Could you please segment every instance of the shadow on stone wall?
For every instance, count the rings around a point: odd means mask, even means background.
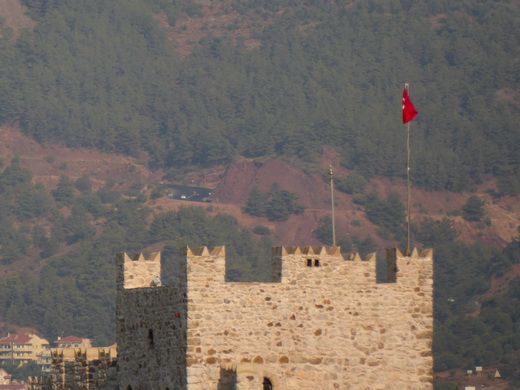
[[[220,378],[218,384],[217,390],[236,390],[237,388],[237,374],[235,370],[229,369],[223,369],[223,367],[220,371]]]

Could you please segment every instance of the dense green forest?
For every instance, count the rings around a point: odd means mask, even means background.
[[[243,209],[244,212],[248,214],[260,217],[267,217],[269,221],[273,221],[278,222],[287,220],[293,214],[301,214],[305,208],[298,203],[297,195],[288,191],[282,189],[278,183],[274,183],[268,191],[264,193],[256,187],[253,188]]]
[[[201,8],[188,1],[134,0],[90,0],[74,1],[23,1],[38,25],[14,42],[6,33],[1,43],[0,79],[5,92],[0,100],[0,121],[19,121],[25,133],[42,142],[57,142],[71,146],[90,146],[133,155],[144,149],[151,154],[155,166],[171,169],[226,163],[238,155],[255,157],[276,155],[313,162],[325,145],[341,150],[344,165],[366,176],[402,177],[405,171],[403,157],[406,134],[400,121],[401,90],[405,81],[411,83],[411,94],[420,115],[413,124],[414,184],[430,190],[463,190],[493,175],[518,184],[519,107],[518,96],[503,97],[519,88],[518,67],[520,44],[519,9],[506,0],[484,4],[478,0],[413,2],[401,0],[383,1],[235,1],[232,10],[252,19],[266,19],[265,28],[251,31],[251,38],[261,43],[258,49],[248,50],[243,39],[231,43],[210,33],[194,45],[191,56],[178,55],[152,15],[165,11],[172,25],[186,12],[194,18],[203,16]]]
[[[401,122],[401,95],[404,82],[411,83],[411,97],[420,114],[412,124],[413,184],[428,190],[466,191],[490,177],[499,178],[496,196],[520,194],[520,102],[519,98],[520,10],[512,0],[412,1],[237,0],[220,12],[236,12],[242,20],[264,20],[247,33],[258,45],[252,50],[244,37],[231,40],[207,30],[204,38],[192,43],[192,54],[180,55],[153,15],[165,13],[174,33],[183,33],[185,17],[204,18],[204,7],[187,0],[21,0],[37,25],[16,39],[0,19],[0,123],[19,123],[24,133],[43,143],[91,147],[132,156],[147,151],[153,168],[164,168],[172,178],[188,170],[228,163],[236,157],[275,157],[313,164],[326,146],[340,151],[342,164],[356,173],[338,181],[338,189],[353,195],[381,236],[401,243],[404,236],[404,205],[395,193],[383,198],[366,188],[368,177],[401,178],[406,172],[405,130]],[[229,280],[267,280],[271,241],[268,229],[259,225],[252,231],[242,229],[234,218],[191,208],[151,216],[139,184],[124,192],[111,181],[94,191],[87,175],[75,180],[63,175],[53,193],[32,181],[32,175],[14,159],[0,173],[0,263],[15,266],[25,259],[34,258],[29,267],[4,279],[0,285],[0,316],[3,322],[36,327],[50,340],[64,333],[94,338],[98,346],[114,341],[114,254],[123,248],[130,253],[164,241],[163,257],[169,281],[173,282],[178,250],[182,245],[227,245]],[[514,240],[503,250],[459,241],[450,218],[440,221],[428,220],[412,228],[415,241],[435,248],[435,370],[466,369],[478,364],[496,366],[512,384],[520,386],[520,324],[518,279],[495,296],[475,301],[488,290],[493,276],[501,276],[520,261],[519,239]],[[294,195],[277,187],[266,194],[257,189],[250,198],[245,211],[279,220],[302,210]],[[371,237],[340,237],[340,246],[366,253],[377,247]],[[469,201],[459,212],[468,222],[485,221],[478,198]],[[329,218],[316,233],[325,244],[332,225]],[[231,33],[244,26],[233,22],[225,28]]]

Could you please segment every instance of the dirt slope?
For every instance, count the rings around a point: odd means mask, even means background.
[[[213,188],[214,201],[211,205],[212,213],[227,213],[237,218],[242,226],[250,228],[259,225],[270,227],[276,245],[319,245],[313,233],[318,228],[323,217],[330,214],[330,186],[327,176],[329,164],[333,166],[335,177],[346,177],[350,172],[341,167],[336,152],[325,150],[319,167],[303,169],[295,164],[278,160],[255,160],[239,158],[229,166],[195,171],[186,176],[184,183]],[[59,147],[54,145],[42,145],[23,135],[17,127],[2,126],[0,130],[0,157],[5,167],[14,158],[19,158],[21,165],[33,172],[35,182],[42,182],[50,189],[54,188],[61,174],[76,179],[87,173],[98,188],[108,179],[114,180],[121,189],[139,181],[144,186],[164,180],[162,171],[150,171],[147,167],[147,155],[134,158],[84,148],[76,149]],[[480,223],[468,223],[460,217],[452,217],[461,238],[467,241],[477,240],[502,247],[518,234],[517,228],[520,214],[520,202],[514,198],[494,199],[482,191],[494,185],[490,182],[483,185],[477,194],[487,200],[486,212],[491,221],[490,227]],[[264,218],[251,217],[240,211],[254,185],[266,191],[275,181],[284,189],[296,193],[306,209],[302,215],[292,216],[288,221],[273,223]],[[377,242],[381,249],[394,243],[379,238],[376,234],[377,227],[368,221],[363,211],[353,204],[350,195],[335,191],[337,239],[347,235],[363,238],[370,234]],[[412,217],[416,222],[425,217],[442,218],[449,212],[459,209],[471,194],[435,193],[413,188],[412,197]],[[208,204],[166,199],[149,201],[149,205],[156,213],[188,206],[208,207]],[[406,188],[403,182],[378,179],[370,183],[383,197],[393,190],[399,192],[404,203],[406,196]]]
[[[4,26],[11,30],[12,34],[12,39],[16,39],[20,34],[23,29],[27,29],[31,30],[36,26],[36,22],[26,15],[27,8],[22,5],[19,0],[0,0],[0,14],[4,20],[3,26]]]
[[[95,184],[101,185],[106,179],[111,179],[117,182],[143,182],[143,183],[160,181],[162,172],[152,172],[146,167],[147,159],[144,153],[139,160],[119,155],[99,152],[94,149],[78,148],[65,148],[52,145],[42,145],[23,135],[17,126],[1,126],[0,131],[0,158],[5,166],[9,165],[12,159],[18,158],[22,167],[30,170],[33,174],[35,182],[41,182],[52,188],[59,179],[60,175],[66,175],[74,179],[80,177],[84,174],[88,174]]]

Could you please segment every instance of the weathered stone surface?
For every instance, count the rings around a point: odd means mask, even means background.
[[[210,252],[207,248],[186,249],[186,272],[175,287],[160,287],[152,282],[160,275],[160,260],[139,258],[133,261],[123,254],[118,257],[117,338],[119,349],[119,385],[125,390],[129,384],[134,389],[221,389],[234,388],[242,390],[263,389],[263,381],[268,378],[276,389],[432,389],[432,363],[431,348],[433,324],[433,268],[431,251],[412,252],[413,257],[405,257],[397,250],[387,252],[395,270],[393,283],[376,283],[376,258],[369,255],[364,262],[357,254],[345,261],[337,248],[273,248],[274,271],[272,283],[225,283],[225,249],[217,248]]]

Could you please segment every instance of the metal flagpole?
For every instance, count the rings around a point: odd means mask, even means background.
[[[335,219],[334,198],[334,191],[333,176],[332,165],[330,165],[329,172],[330,181],[331,195],[331,204],[332,224],[332,231],[333,245],[335,248],[336,244],[335,223]]]
[[[407,247],[405,255],[408,256],[411,254],[411,195],[410,169],[410,158],[411,154],[410,145],[410,120],[407,124]],[[409,93],[409,84],[405,82],[405,88]]]

